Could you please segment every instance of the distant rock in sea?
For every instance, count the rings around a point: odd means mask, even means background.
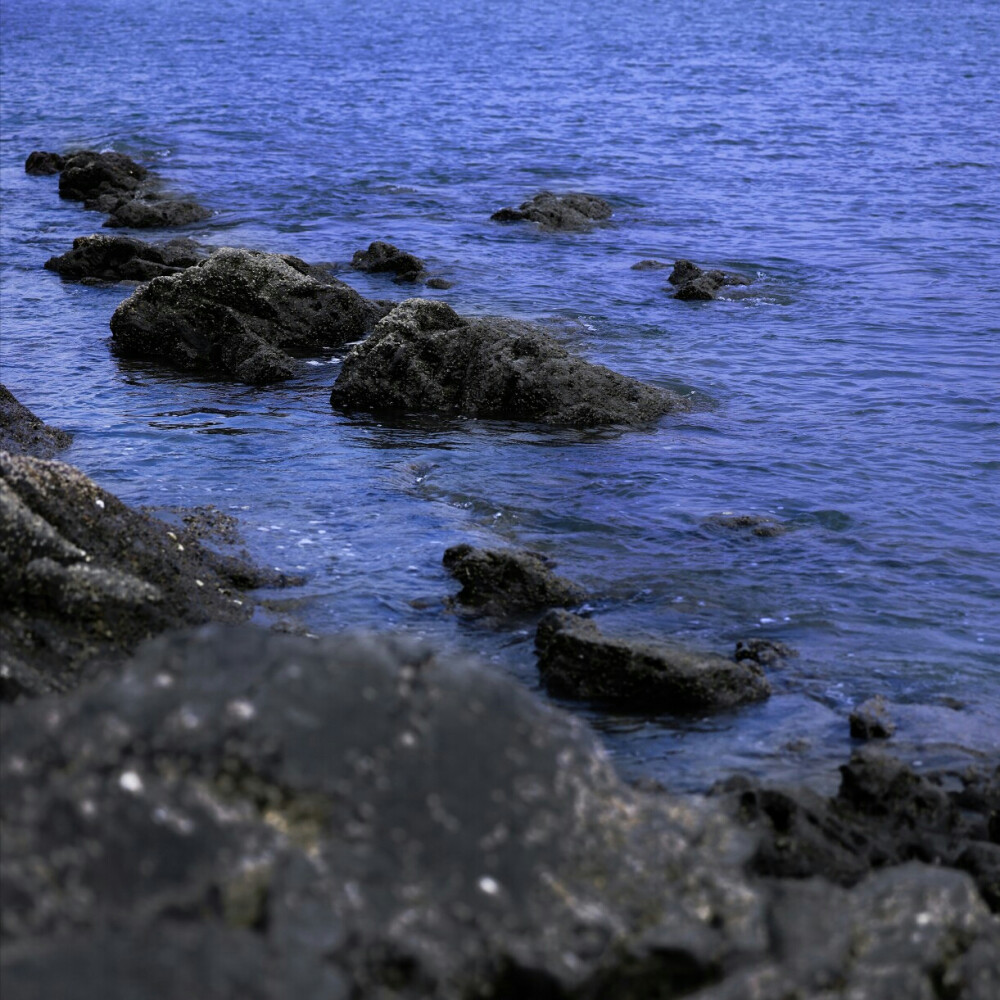
[[[613,214],[612,206],[606,201],[594,195],[583,193],[570,193],[560,196],[544,190],[521,204],[518,209],[504,208],[493,213],[490,220],[503,223],[525,221],[537,223],[541,229],[551,231],[587,231],[596,223],[609,220]]]

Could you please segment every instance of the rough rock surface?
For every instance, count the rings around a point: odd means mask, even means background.
[[[73,435],[47,425],[19,402],[5,386],[0,383],[0,450],[17,455],[29,455],[40,458],[50,458],[70,445]]]
[[[365,251],[358,250],[352,257],[351,268],[369,273],[390,273],[395,275],[395,280],[401,282],[417,282],[425,273],[425,262],[413,255],[403,251],[388,243],[381,241],[373,241]]]
[[[251,605],[236,588],[280,582],[231,557],[219,555],[195,543],[184,545],[163,522],[132,510],[69,464],[0,452],[0,666],[0,700],[69,689],[111,662],[119,661],[141,641],[167,628],[216,620],[234,622],[247,618]]]
[[[347,410],[430,412],[484,418],[533,421],[574,426],[646,423],[671,410],[684,408],[686,402],[677,395],[644,384],[574,356],[541,330],[527,323],[497,318],[470,319],[459,316],[444,302],[412,298],[400,304],[377,325],[372,335],[349,354],[331,393],[331,405]]]
[[[585,593],[580,587],[553,573],[550,561],[540,554],[527,550],[500,549],[479,549],[466,543],[448,548],[444,553],[443,564],[463,587],[455,599],[458,603],[492,617],[501,617],[514,613],[579,604],[585,599]]]
[[[851,736],[858,739],[885,739],[891,737],[895,731],[895,724],[892,719],[886,701],[880,694],[861,703],[850,713],[849,720]]]
[[[73,1000],[198,996],[365,998],[411,1000],[658,998],[695,995],[704,1000],[804,996],[877,997],[863,990],[869,982],[901,984],[905,996],[933,998],[932,984],[945,983],[955,1000],[986,1000],[998,969],[997,925],[964,874],[915,865],[882,873],[851,891],[814,883],[753,883],[743,872],[749,844],[728,819],[704,803],[643,794],[622,785],[582,724],[544,707],[513,681],[469,661],[438,657],[426,647],[393,637],[338,637],[314,642],[255,630],[213,628],[147,644],[123,675],[51,702],[2,710],[2,977],[15,995]]]
[[[727,272],[720,270],[704,270],[688,260],[682,259],[676,262],[668,280],[676,289],[673,297],[682,300],[710,300],[716,298],[719,290],[725,286],[746,285],[751,283],[751,278],[736,272]]]
[[[104,225],[115,227],[160,228],[184,225],[210,217],[211,212],[194,201],[181,199],[163,192],[159,178],[145,167],[122,153],[84,150],[64,155],[40,151],[31,152],[25,164],[26,173],[38,175],[59,174],[59,197],[84,202],[84,207],[110,215]]]
[[[786,644],[776,640],[758,637],[754,637],[737,641],[734,656],[735,661],[746,659],[752,660],[763,666],[770,666],[781,662],[786,659],[797,656],[798,652]]]
[[[251,384],[263,384],[289,377],[297,367],[293,356],[314,353],[360,338],[386,310],[332,277],[317,278],[317,271],[296,258],[247,250],[227,248],[217,251],[199,267],[149,281],[118,307],[111,319],[112,345],[122,356],[155,359],[183,370],[206,372]]]
[[[768,787],[740,775],[722,784],[718,791],[725,796],[734,816],[753,829],[760,838],[751,869],[760,874],[801,878],[819,874],[844,885],[852,885],[872,869],[914,860],[965,869],[973,876],[984,899],[994,911],[1000,911],[1000,766],[972,768],[959,773],[918,774],[913,768],[875,748],[865,747],[855,753],[843,768],[840,790],[829,799],[808,790]]]
[[[680,713],[730,707],[742,703],[766,699],[771,689],[759,664],[749,658],[736,662],[717,655],[693,652],[669,646],[603,636],[594,622],[566,611],[550,611],[538,625],[535,642],[541,680],[553,695],[619,703],[644,709],[670,711]]]
[[[582,193],[570,193],[560,196],[544,190],[522,204],[519,209],[507,208],[500,209],[491,216],[491,221],[506,222],[529,221],[538,224],[543,230],[560,231],[587,231],[596,223],[612,218],[613,210],[609,203],[594,195]]]
[[[208,250],[188,238],[178,238],[162,243],[148,243],[132,237],[97,234],[76,238],[70,251],[47,260],[44,266],[69,280],[107,282],[130,281],[144,282],[156,277],[173,274],[198,264],[208,256]]]

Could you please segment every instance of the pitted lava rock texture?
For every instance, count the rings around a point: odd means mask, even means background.
[[[0,450],[17,455],[29,455],[39,458],[49,458],[68,447],[72,440],[72,435],[47,425],[16,399],[4,385],[0,385]]]
[[[0,667],[0,700],[69,689],[107,664],[120,661],[142,640],[169,628],[215,620],[233,622],[245,619],[252,607],[237,588],[281,582],[232,557],[222,556],[193,543],[184,544],[159,520],[129,508],[76,469],[63,463],[0,452]]]
[[[195,201],[178,198],[164,192],[159,178],[145,167],[123,153],[82,150],[63,155],[40,151],[31,152],[25,164],[25,172],[36,175],[59,174],[59,193],[62,198],[84,202],[84,208],[100,211],[110,216],[104,225],[112,227],[163,228],[186,225],[209,217],[212,213]]]
[[[585,592],[579,587],[554,573],[549,560],[537,553],[527,550],[475,548],[467,543],[448,548],[444,553],[443,564],[463,587],[455,599],[458,603],[492,617],[500,617],[514,613],[578,604],[584,600]]]
[[[76,238],[70,251],[47,260],[44,266],[69,280],[104,282],[132,281],[143,282],[156,277],[173,274],[197,265],[207,257],[209,251],[188,238],[178,238],[162,243],[148,243],[132,237],[97,234]]]
[[[676,261],[668,280],[676,289],[672,297],[683,300],[710,300],[716,298],[719,290],[725,286],[746,285],[752,283],[750,278],[736,272],[726,272],[718,269],[706,271],[688,260],[681,259]]]
[[[506,222],[529,221],[536,223],[544,230],[557,231],[587,231],[596,223],[609,220],[613,214],[612,205],[597,196],[584,193],[570,193],[560,196],[544,190],[520,205],[519,209],[507,208],[500,209],[491,216],[491,221]]]
[[[351,268],[369,273],[390,273],[395,275],[395,280],[401,282],[414,282],[419,280],[425,272],[425,264],[420,258],[403,251],[388,243],[381,241],[373,241],[365,251],[358,250],[352,257]]]
[[[717,655],[627,639],[605,637],[592,621],[564,611],[552,610],[538,624],[535,642],[541,679],[550,692],[560,696],[618,703],[639,708],[682,713],[728,707],[767,698],[772,690],[759,664],[749,658],[736,662]]]
[[[342,409],[442,414],[508,420],[525,420],[572,426],[649,423],[668,411],[686,408],[685,400],[673,393],[654,388],[574,356],[538,328],[523,322],[498,318],[462,318],[444,302],[411,298],[398,306],[377,325],[371,336],[348,355],[331,393],[331,404]]]
[[[839,792],[830,799],[805,789],[765,786],[751,778],[736,776],[717,787],[735,817],[758,834],[759,842],[751,867],[757,873],[770,876],[803,878],[818,875],[850,887],[872,869],[914,860],[960,868],[970,872],[989,908],[1000,912],[1000,766],[971,767],[963,771],[920,774],[910,766],[873,746],[857,750],[842,768]]]
[[[318,270],[293,257],[224,247],[199,266],[148,282],[120,305],[111,318],[112,347],[123,356],[158,360],[180,369],[203,372],[251,384],[265,384],[289,377],[296,369],[295,355],[314,354],[363,336],[386,310],[335,279],[314,277]]]
[[[123,674],[51,702],[0,710],[4,750],[0,766],[2,979],[15,995],[74,1000],[207,996],[476,1000],[541,996],[553,1000],[697,996],[699,1000],[878,997],[868,986],[890,983],[906,996],[933,997],[938,983],[956,1000],[987,1000],[1000,968],[997,926],[966,874],[914,864],[880,873],[850,891],[820,882],[756,882],[743,872],[752,842],[710,802],[641,793],[622,785],[585,725],[542,705],[507,676],[399,637],[343,636],[314,641],[241,628],[214,627],[146,644]]]

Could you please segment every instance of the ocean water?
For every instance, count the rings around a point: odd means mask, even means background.
[[[846,716],[855,703],[881,692],[897,706],[899,752],[922,765],[1000,758],[1000,32],[995,0],[967,0],[948,9],[915,0],[880,5],[865,0],[675,3],[388,2],[67,0],[51,4],[2,2],[2,283],[0,349],[3,382],[42,418],[77,435],[65,457],[132,504],[215,505],[240,517],[248,549],[259,560],[307,574],[305,587],[273,594],[264,620],[292,619],[317,632],[362,626],[402,629],[481,656],[537,687],[530,619],[498,632],[450,613],[442,600],[457,589],[440,565],[444,547],[459,542],[533,546],[592,592],[591,613],[608,633],[667,638],[726,653],[743,636],[777,637],[800,651],[774,674],[771,701],[693,720],[568,706],[592,721],[625,775],[654,777],[673,789],[702,789],[733,770],[830,787],[850,748]],[[200,240],[340,262],[379,238],[422,256],[455,287],[421,294],[446,298],[459,312],[516,315],[541,322],[583,355],[643,380],[694,394],[696,409],[644,430],[581,432],[488,422],[345,417],[327,404],[342,354],[316,359],[285,385],[259,389],[189,377],[110,354],[108,318],[130,288],[69,285],[41,266],[103,218],[57,197],[55,180],[22,173],[28,151],[112,148],[144,160],[217,213],[189,232]],[[488,222],[491,212],[543,189],[593,191],[614,203],[614,221],[587,234],[549,234]],[[670,299],[663,272],[631,270],[644,257],[735,268],[757,277],[749,295],[688,304]],[[767,515],[789,529],[767,539],[711,527],[705,519],[720,513]],[[401,299],[414,292],[377,276],[341,275],[366,295]]]

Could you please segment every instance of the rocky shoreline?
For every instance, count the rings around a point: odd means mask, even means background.
[[[1000,992],[1000,765],[920,775],[872,742],[850,758],[833,798],[726,775],[707,798],[632,787],[616,776],[594,736],[578,721],[481,663],[394,635],[285,636],[250,625],[254,588],[295,582],[255,568],[247,557],[129,507],[56,456],[71,441],[0,390],[0,542],[5,606],[0,621],[2,980],[12,996],[454,998],[846,998],[914,997],[987,1000]],[[302,358],[350,347],[329,400],[339,411],[422,413],[579,427],[648,427],[689,401],[583,360],[535,326],[503,318],[461,316],[440,300],[367,300],[324,268],[285,254],[93,235],[45,265],[69,280],[141,282],[109,321],[116,353],[256,386],[290,377]],[[738,644],[734,658],[602,633],[581,589],[536,552],[453,546],[443,560],[462,588],[451,605],[494,629],[534,620],[540,679],[555,695],[674,712],[732,711],[769,695],[768,669],[795,652],[760,638]],[[27,172],[60,175],[60,194],[110,214],[108,225],[184,224],[202,217],[164,199],[146,170],[124,156],[31,154]],[[581,232],[612,217],[611,205],[589,195],[541,195],[492,219]],[[678,299],[709,299],[749,278],[678,261],[669,279]],[[352,265],[409,282],[426,279],[421,259],[376,241]],[[767,538],[785,529],[767,519],[722,514],[708,526]],[[892,734],[886,706],[859,708],[856,736],[880,741]]]

